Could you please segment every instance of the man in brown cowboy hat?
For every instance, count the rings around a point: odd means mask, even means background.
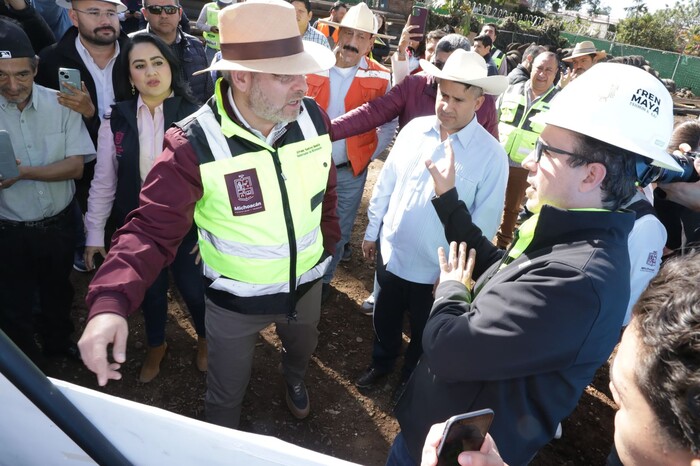
[[[392,38],[378,33],[376,17],[365,3],[359,3],[349,9],[339,24],[323,20],[319,22],[331,24],[339,28],[339,39],[335,50],[336,58],[335,66],[328,72],[307,75],[308,89],[307,95],[314,98],[332,119],[384,94],[391,88],[391,74],[389,70],[375,61],[367,57],[376,37]],[[397,123],[393,121],[362,134],[334,142],[332,147],[333,161],[338,171],[338,203],[337,212],[340,220],[341,240],[337,245],[332,263],[324,276],[323,295],[324,301],[329,296],[332,277],[349,241],[351,232],[360,203],[367,174],[368,164],[385,149],[393,138]]]
[[[127,320],[160,270],[171,262],[176,248],[194,220],[199,230],[199,250],[203,264],[207,309],[208,370],[205,403],[207,422],[235,428],[239,422],[241,406],[251,372],[253,353],[259,331],[274,322],[284,347],[281,367],[286,384],[286,403],[294,416],[301,419],[309,414],[309,400],[304,381],[308,361],[317,344],[320,309],[321,278],[340,235],[335,210],[335,170],[331,158],[327,119],[314,101],[303,98],[306,90],[305,74],[330,68],[335,60],[331,51],[318,44],[301,41],[292,5],[280,0],[252,0],[222,9],[219,19],[222,59],[203,72],[222,70],[225,78],[218,81],[215,95],[205,106],[166,132],[163,154],[157,160],[143,185],[139,208],[132,213],[129,221],[117,234],[107,257],[88,290],[89,320],[79,344],[85,365],[97,374],[99,385],[122,378],[118,368],[125,362]],[[113,343],[113,362],[108,361],[106,346]]]
[[[571,64],[571,69],[561,77],[559,88],[564,88],[568,83],[575,79],[589,69],[595,64],[606,56],[606,51],[597,51],[592,41],[583,41],[576,44],[569,57],[563,58],[562,61]]]

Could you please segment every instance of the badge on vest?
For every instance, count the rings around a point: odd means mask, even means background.
[[[265,210],[263,198],[257,173],[255,169],[250,169],[228,174],[224,176],[226,183],[232,208],[232,213],[235,217],[260,212]]]

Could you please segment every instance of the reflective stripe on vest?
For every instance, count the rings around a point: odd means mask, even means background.
[[[495,49],[491,56],[491,58],[496,66],[496,68],[500,68],[502,62],[505,57],[505,55],[501,50],[497,49]]]
[[[214,32],[206,31],[201,31],[206,43],[206,46],[215,50],[220,50],[220,41],[219,34]],[[215,4],[210,4],[207,8],[206,19],[206,23],[211,27],[218,27],[218,19],[219,9],[218,5],[214,3]]]
[[[531,121],[532,117],[549,109],[549,103],[556,93],[553,86],[526,111],[527,99],[522,92],[512,92],[503,94],[499,110],[499,139],[510,159],[519,164],[534,150],[537,139],[544,128],[541,124]],[[522,91],[526,91],[523,86]]]
[[[296,252],[296,285],[318,279],[325,271],[329,260],[319,263],[323,250],[323,236],[320,228],[323,198],[331,162],[331,144],[328,135],[319,135],[307,110],[303,109],[298,122],[305,139],[286,144],[276,150],[231,121],[221,107],[221,97],[217,86],[217,104],[221,118],[220,125],[209,106],[204,106],[195,115],[214,157],[213,161],[199,164],[204,194],[195,207],[195,221],[199,230],[199,244],[206,277],[213,281],[212,288],[244,297],[290,292],[291,250],[287,225],[291,228]],[[253,142],[259,149],[232,155],[226,137]],[[288,194],[288,206],[283,200],[282,189]],[[292,218],[289,226],[286,217]]]

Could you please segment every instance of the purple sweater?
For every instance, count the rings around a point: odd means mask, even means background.
[[[343,139],[366,132],[394,119],[399,116],[399,130],[415,117],[434,115],[437,91],[432,76],[421,73],[408,76],[383,96],[366,103],[359,107],[333,120],[330,135],[333,141]],[[492,135],[498,140],[498,122],[494,96],[484,94],[484,103],[476,112],[478,122]]]

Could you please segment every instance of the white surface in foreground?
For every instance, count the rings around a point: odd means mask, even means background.
[[[322,465],[326,466],[354,464],[287,443],[276,438],[233,430],[206,423],[160,409],[112,396],[56,379],[49,379],[129,460],[138,465],[243,465],[247,466],[268,465]],[[95,464],[93,460],[67,436],[0,373],[0,465],[16,466],[27,465],[80,465]]]

